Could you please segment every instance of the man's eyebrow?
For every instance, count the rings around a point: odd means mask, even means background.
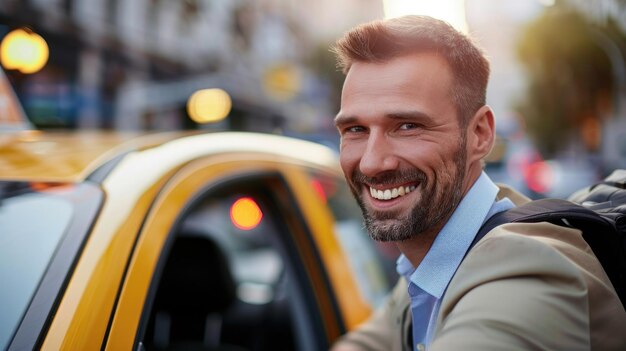
[[[435,119],[428,114],[423,112],[413,110],[415,111],[404,111],[392,112],[385,115],[387,118],[401,120],[408,120],[419,121],[428,124],[433,123]]]
[[[408,111],[400,111],[392,112],[385,114],[385,117],[390,119],[397,120],[401,120],[414,121],[419,122],[425,124],[430,124],[434,123],[435,119],[428,114],[420,111],[414,110]],[[342,115],[340,111],[333,120],[336,126],[355,123],[358,121],[358,117],[349,115]]]
[[[343,115],[340,113],[339,113],[335,116],[334,121],[335,125],[338,126],[340,125],[352,123],[356,121],[357,119],[357,117],[353,116],[349,116]]]

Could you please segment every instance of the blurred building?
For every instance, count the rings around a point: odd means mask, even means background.
[[[46,39],[50,48],[50,59],[43,71],[30,75],[7,71],[28,113],[35,124],[42,127],[126,129],[182,129],[196,126],[186,116],[185,105],[190,95],[198,89],[216,87],[226,90],[233,98],[233,109],[229,118],[218,127],[245,130],[273,131],[281,129],[309,132],[328,130],[335,112],[330,100],[330,85],[311,70],[311,54],[321,46],[327,47],[334,38],[356,23],[382,17],[382,3],[374,0],[328,1],[264,0],[236,0],[224,1],[202,0],[1,0],[0,5],[0,37],[17,27],[27,26]]]

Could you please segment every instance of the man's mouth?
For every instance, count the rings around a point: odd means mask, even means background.
[[[369,186],[371,196],[376,199],[381,200],[389,200],[394,199],[398,197],[404,196],[416,189],[416,185],[411,185],[401,186],[397,187],[384,189],[377,189],[373,187]]]

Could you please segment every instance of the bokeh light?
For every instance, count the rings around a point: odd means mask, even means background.
[[[226,118],[230,112],[232,107],[232,102],[228,93],[224,90],[214,88],[216,89],[207,89],[199,90],[192,94],[187,103],[187,111],[190,118],[197,123],[201,124],[218,122]]]
[[[249,230],[253,229],[259,225],[263,217],[263,214],[257,203],[252,198],[246,197],[242,197],[235,201],[231,207],[230,212],[231,222],[238,228],[244,230]]]
[[[322,200],[325,204],[327,201],[327,196],[325,192],[324,188],[319,180],[315,179],[314,179],[310,182],[312,187],[318,196],[320,200]]]
[[[525,171],[525,176],[528,188],[533,191],[542,194],[549,192],[553,187],[555,179],[554,171],[549,162],[543,161],[538,161],[533,163],[529,164]]]
[[[278,101],[287,101],[295,97],[301,89],[302,82],[297,70],[292,65],[281,63],[268,68],[264,73],[263,78],[263,85],[267,94],[274,99]]]
[[[45,40],[38,34],[22,29],[16,29],[5,36],[0,45],[0,61],[5,69],[14,69],[26,74],[31,74],[37,72],[43,68],[47,62],[49,57],[49,49]]]

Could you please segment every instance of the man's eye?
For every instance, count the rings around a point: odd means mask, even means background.
[[[362,132],[366,129],[364,127],[360,126],[353,126],[345,129],[345,132],[350,133],[357,133]]]
[[[400,126],[401,131],[402,130],[407,130],[414,129],[418,128],[418,125],[414,123],[405,123]]]

